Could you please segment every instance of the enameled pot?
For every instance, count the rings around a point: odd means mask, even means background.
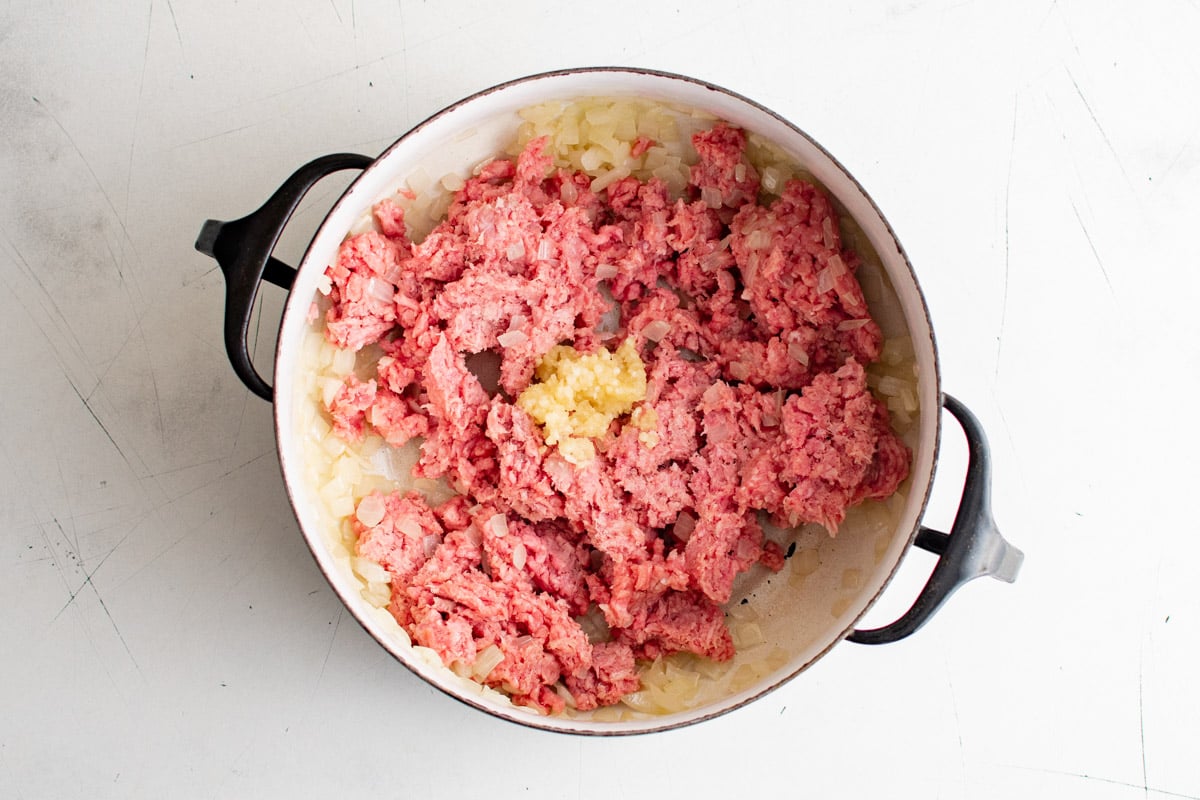
[[[861,186],[830,154],[793,124],[754,102],[722,88],[682,76],[629,68],[594,68],[546,73],[502,84],[462,100],[414,127],[377,158],[348,154],[326,156],[302,167],[257,211],[235,222],[205,222],[195,247],[216,259],[227,279],[225,335],[227,349],[236,373],[254,393],[273,401],[279,460],[297,520],[319,567],[350,612],[377,641],[416,674],[457,699],[502,718],[553,731],[607,735],[646,732],[690,724],[740,707],[797,675],[843,639],[872,644],[891,642],[915,632],[959,586],[983,574],[1013,582],[1024,556],[998,532],[989,507],[989,460],[985,436],[977,420],[962,404],[942,392],[932,325],[914,272],[891,227]],[[855,536],[851,530],[819,542],[819,566],[802,580],[788,580],[788,575],[739,581],[731,607],[746,598],[768,643],[782,658],[699,705],[665,715],[636,715],[614,720],[611,714],[539,715],[460,677],[416,651],[388,615],[364,601],[360,583],[331,542],[317,491],[304,477],[305,452],[297,422],[310,398],[302,390],[300,344],[309,325],[308,314],[324,272],[344,237],[377,200],[395,193],[417,169],[428,175],[459,173],[501,152],[518,125],[517,110],[536,104],[592,96],[631,96],[703,111],[771,140],[817,179],[863,231],[894,293],[894,309],[914,344],[919,405],[911,471],[892,526],[883,536]],[[920,525],[934,478],[943,406],[965,431],[970,459],[959,511],[948,535]],[[295,270],[270,256],[283,228],[307,190],[330,172],[362,170],[321,223],[299,266]],[[939,555],[932,574],[913,606],[895,622],[875,630],[857,630],[855,625],[887,585],[906,553],[915,545]],[[250,360],[246,340],[254,298],[263,279],[289,289],[277,344],[273,389],[259,375]],[[848,570],[857,577],[847,585]]]

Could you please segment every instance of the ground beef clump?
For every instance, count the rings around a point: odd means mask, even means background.
[[[372,379],[349,378],[326,404],[335,432],[351,443],[373,428],[391,447],[421,441],[415,477],[445,479],[460,495],[433,508],[415,491],[371,496],[370,513],[353,516],[357,554],[379,563],[391,576],[390,612],[417,643],[434,649],[448,666],[509,693],[516,702],[547,712],[608,706],[639,687],[636,661],[684,651],[721,661],[734,655],[723,611],[737,576],[757,564],[778,571],[785,560],[780,544],[763,539],[763,518],[785,527],[817,522],[834,534],[851,504],[892,494],[908,472],[911,454],[890,427],[887,408],[868,391],[864,367],[880,355],[881,337],[855,277],[859,257],[842,245],[836,210],[820,188],[796,179],[768,204],[759,205],[759,174],[746,159],[744,132],[721,123],[693,139],[699,158],[684,196],[672,199],[662,181],[625,178],[592,193],[588,176],[554,169],[543,139],[532,140],[517,159],[492,161],[458,191],[445,219],[417,244],[409,240],[402,208],[388,200],[375,207],[376,230],[349,237],[331,267],[326,336],[351,351],[375,344],[382,354]],[[645,367],[645,397],[590,441],[594,456],[569,459],[544,440],[542,427],[516,403],[550,349],[565,344],[584,355],[631,342]],[[482,352],[498,360],[498,386],[486,388],[468,362]]]

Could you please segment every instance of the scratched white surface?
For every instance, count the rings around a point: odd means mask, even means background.
[[[7,298],[0,373],[0,797],[742,797],[764,792],[817,797],[1200,797],[1200,524],[1195,517],[1200,276],[1200,7],[1197,3],[983,2],[495,3],[328,0],[104,3],[16,0],[0,7],[0,271]],[[255,208],[297,165],[328,151],[378,152],[414,123],[453,100],[502,80],[557,67],[606,63],[639,65],[692,74],[758,99],[804,127],[854,171],[892,222],[917,269],[938,333],[945,387],[981,416],[995,449],[995,509],[1003,531],[1028,554],[1017,584],[971,583],[912,640],[876,649],[843,644],[797,680],[749,708],[683,731],[617,741],[561,737],[500,723],[441,696],[390,659],[344,613],[312,562],[292,518],[275,459],[269,408],[237,382],[221,349],[222,275],[191,247],[204,218],[235,218]],[[915,555],[872,619],[900,611],[931,562]],[[336,192],[319,190],[296,225],[313,227]],[[929,521],[946,525],[954,487],[939,490]],[[294,258],[305,242],[294,226],[285,248]],[[270,318],[259,333],[269,361]]]

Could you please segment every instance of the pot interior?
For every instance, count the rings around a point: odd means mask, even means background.
[[[742,97],[678,76],[619,69],[568,71],[521,80],[478,94],[434,116],[401,138],[353,183],[321,225],[302,262],[283,316],[275,368],[277,440],[284,476],[299,523],[318,564],[339,596],[364,627],[405,665],[438,688],[498,716],[548,729],[585,733],[633,733],[687,724],[732,709],[796,675],[844,637],[890,579],[915,534],[932,478],[939,428],[939,386],[935,347],[927,311],[910,265],[885,220],[857,182],[822,148],[789,123]],[[415,182],[437,181],[444,175],[467,176],[476,165],[503,152],[520,124],[519,109],[553,100],[572,100],[590,96],[643,98],[717,117],[771,142],[820,182],[840,206],[846,236],[864,259],[858,275],[886,337],[911,336],[919,409],[904,437],[913,454],[911,474],[891,500],[853,509],[836,537],[811,524],[793,532],[774,531],[771,536],[795,548],[781,573],[771,573],[757,565],[739,578],[726,615],[736,640],[751,642],[719,676],[705,676],[704,700],[667,714],[645,714],[620,707],[549,717],[512,705],[503,695],[455,675],[423,648],[415,648],[389,614],[364,598],[364,583],[355,572],[320,463],[322,450],[311,443],[323,412],[313,367],[321,338],[307,318],[325,270],[344,237],[368,214],[374,203]]]

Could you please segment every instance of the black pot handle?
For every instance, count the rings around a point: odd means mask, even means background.
[[[1024,558],[1022,551],[1007,542],[1000,533],[992,516],[990,495],[991,479],[990,457],[985,434],[978,420],[966,407],[949,395],[943,395],[943,405],[958,421],[966,435],[968,450],[968,463],[962,498],[949,535],[924,527],[920,529],[915,539],[916,546],[938,555],[939,559],[923,589],[910,609],[896,621],[876,629],[853,631],[847,639],[864,644],[885,644],[905,638],[920,629],[958,587],[984,574],[1011,583],[1016,579]]]
[[[195,245],[197,250],[215,259],[225,276],[226,292],[224,335],[226,350],[236,374],[251,391],[269,401],[273,399],[273,388],[259,375],[252,362],[248,348],[248,337],[253,306],[262,279],[289,290],[295,277],[295,270],[271,255],[286,224],[309,189],[328,174],[349,169],[365,169],[374,159],[358,154],[333,154],[313,160],[299,169],[257,210],[243,218],[228,222],[209,220],[204,223]]]

